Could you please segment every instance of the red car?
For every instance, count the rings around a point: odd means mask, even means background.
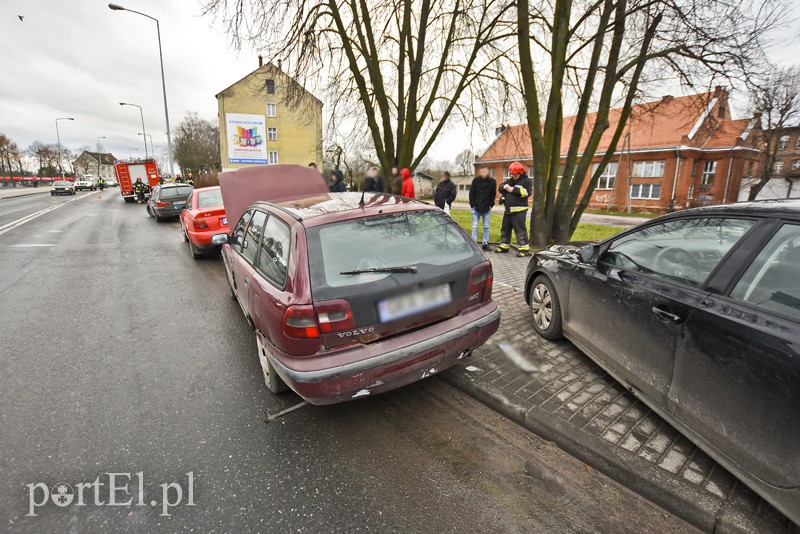
[[[197,258],[207,253],[219,250],[220,245],[212,243],[212,236],[222,234],[229,234],[230,231],[219,185],[194,190],[187,199],[185,205],[179,215],[181,230],[185,241],[189,243],[190,252],[193,258]]]
[[[386,194],[328,193],[324,179],[312,169],[291,165],[270,165],[221,173],[220,181],[227,211],[237,221],[230,236],[214,236],[214,242],[223,242],[222,255],[230,291],[255,329],[260,362],[268,389],[277,393],[289,387],[313,404],[329,404],[381,393],[422,379],[449,368],[495,334],[500,322],[500,310],[492,298],[492,266],[475,243],[446,213],[426,203]]]

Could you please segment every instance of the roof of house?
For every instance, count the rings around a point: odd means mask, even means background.
[[[116,158],[110,153],[100,153],[96,152],[84,151],[75,159],[78,159],[87,155],[95,161],[98,161],[98,154],[101,164],[102,165],[114,165]]]
[[[718,111],[721,106],[725,106],[725,116],[730,115],[727,106],[727,92],[719,89],[711,92],[679,97],[668,96],[656,101],[634,105],[625,132],[630,132],[631,148],[635,150],[676,147],[686,145],[706,148],[738,145],[740,138],[750,124],[750,120],[740,120],[720,119]],[[532,159],[532,150],[528,126],[524,124],[510,127],[503,132],[478,160],[481,161],[506,161],[516,159]],[[609,110],[609,126],[602,135],[597,151],[601,154],[608,149],[621,115],[622,107]],[[576,116],[564,117],[561,141],[562,150],[566,150],[570,143]],[[584,149],[597,119],[597,112],[588,113],[580,148]],[[622,148],[624,137],[619,141],[618,149]]]
[[[267,62],[262,65],[220,91],[215,96],[217,99],[224,93],[233,87],[247,80],[252,76],[259,74],[267,75],[276,72],[283,76],[284,76],[300,87],[304,93],[311,97],[318,102],[322,104],[322,101],[309,91],[293,78],[272,63],[271,62]]]

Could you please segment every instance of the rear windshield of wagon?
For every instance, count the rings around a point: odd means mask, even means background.
[[[405,273],[377,272],[358,274],[341,274],[348,272],[371,269],[416,267],[418,271],[412,275],[422,280],[427,275],[436,275],[456,269],[469,267],[482,261],[482,256],[478,248],[451,218],[439,210],[429,210],[365,217],[307,229],[312,290],[324,288],[343,288],[375,282],[393,283],[390,278],[397,276],[409,276]]]

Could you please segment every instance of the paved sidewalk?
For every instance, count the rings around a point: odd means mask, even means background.
[[[7,198],[12,198],[36,194],[48,193],[50,189],[49,186],[40,186],[37,188],[27,187],[5,188],[0,188],[0,200]]]
[[[539,435],[553,442],[590,466],[603,472],[660,506],[708,532],[800,532],[781,514],[761,499],[617,383],[600,368],[568,342],[550,342],[535,335],[524,299],[524,275],[528,260],[506,255],[492,255],[495,281],[494,294],[503,312],[500,329],[488,344],[478,349],[472,357],[445,373],[441,377]],[[526,374],[497,347],[502,342],[510,344],[542,372],[536,377]]]

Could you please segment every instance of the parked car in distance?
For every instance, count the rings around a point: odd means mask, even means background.
[[[221,245],[211,243],[212,235],[229,234],[230,231],[219,185],[205,188],[196,189],[190,194],[179,216],[181,231],[184,239],[188,244],[190,252],[193,258],[197,258],[207,253],[219,251]]]
[[[153,187],[146,204],[146,212],[158,222],[166,218],[178,216],[183,208],[189,195],[192,193],[193,189],[190,185],[184,184],[164,184]]]
[[[800,429],[798,410],[800,403],[800,200],[754,202],[691,209],[661,217],[597,244],[554,245],[534,255],[527,269],[525,296],[532,309],[534,329],[545,338],[566,337],[650,407],[796,523],[800,524]]]
[[[477,246],[449,216],[429,204],[386,194],[330,193],[318,171],[294,165],[271,165],[221,173],[220,182],[227,213],[237,221],[222,251],[229,289],[256,330],[256,343],[265,381],[273,393],[289,387],[313,404],[329,404],[378,394],[425,378],[449,368],[497,332],[501,312],[492,298],[492,266]]]
[[[51,196],[61,195],[64,194],[75,195],[76,193],[73,183],[65,180],[57,180],[52,183],[50,188],[50,192]]]
[[[119,185],[117,179],[112,177],[107,177],[109,178],[104,178],[106,187],[118,187]]]
[[[85,177],[76,178],[74,185],[76,191],[86,190],[90,190],[94,191],[97,186],[95,181],[93,177],[87,176],[83,176]]]

